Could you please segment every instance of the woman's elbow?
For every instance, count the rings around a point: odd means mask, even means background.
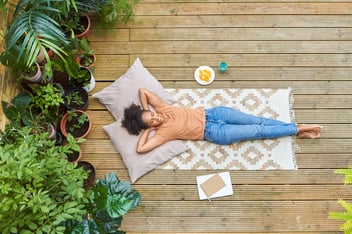
[[[148,150],[141,148],[137,148],[136,151],[138,154],[143,154],[149,152]]]

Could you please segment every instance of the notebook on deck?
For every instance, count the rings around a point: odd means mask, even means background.
[[[208,199],[225,196],[232,195],[233,195],[232,183],[231,180],[230,173],[228,172],[221,172],[223,173],[210,174],[196,177],[199,196],[200,201],[201,200]]]

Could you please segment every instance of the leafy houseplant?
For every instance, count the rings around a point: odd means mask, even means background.
[[[95,167],[90,163],[87,161],[79,161],[77,165],[77,166],[82,168],[86,171],[88,172],[88,177],[84,180],[84,184],[83,187],[84,187],[86,191],[93,187],[95,185],[96,175]]]
[[[115,173],[110,173],[105,175],[105,179],[98,179],[95,186],[91,189],[91,193],[89,201],[86,205],[87,212],[84,216],[82,222],[70,220],[66,222],[68,233],[109,233],[113,234],[126,233],[122,231],[118,231],[123,219],[123,215],[127,214],[131,210],[135,208],[140,204],[141,196],[139,192],[131,188],[131,185],[127,182],[120,180]]]
[[[36,134],[31,134],[32,129],[29,127],[24,127],[13,130],[13,137],[10,139],[2,134],[0,145],[0,197],[3,199],[0,207],[0,218],[1,232],[6,233],[64,233],[66,228],[64,224],[67,220],[82,222],[82,215],[86,213],[85,205],[88,201],[88,195],[83,188],[83,182],[87,177],[87,173],[83,169],[77,168],[75,164],[68,163],[64,156],[71,152],[77,145],[73,138],[69,136],[69,143],[64,146],[55,146],[55,140],[47,140],[48,133]],[[13,129],[10,124],[8,128]]]
[[[20,126],[26,126],[31,125],[35,118],[30,107],[31,104],[33,99],[31,95],[27,93],[20,93],[16,96],[9,102],[2,100],[2,109],[7,119],[11,121],[13,125]]]
[[[68,55],[70,56],[65,57],[65,60],[60,60],[60,59],[52,61],[55,69],[60,72],[62,73],[66,73],[69,77],[69,83],[70,87],[77,86],[83,87],[89,84],[92,77],[91,71],[87,69],[80,66],[76,61],[73,54]]]
[[[68,41],[60,28],[58,23],[51,17],[60,13],[52,4],[59,1],[51,0],[19,0],[16,5],[12,19],[8,24],[8,28],[4,36],[5,50],[1,53],[0,58],[3,65],[10,67],[16,75],[28,70],[35,64],[38,55],[43,48],[51,49],[59,58],[66,53],[64,49],[68,43]],[[47,50],[43,50],[45,58],[48,62],[48,66],[50,66],[50,59]]]
[[[330,212],[329,214],[329,218],[344,221],[346,222],[340,226],[340,230],[345,232],[343,233],[352,233],[352,203],[342,200],[344,199],[339,199],[338,202],[342,208],[343,207],[346,211],[344,212]],[[344,174],[344,181],[345,185],[350,184],[352,184],[352,166],[351,168],[343,169],[337,169],[335,172],[339,174]]]
[[[85,67],[88,69],[93,70],[94,68],[95,60],[96,62],[95,50],[89,49],[90,43],[87,38],[82,38],[82,39],[78,41],[78,57],[77,55],[76,60],[80,65],[81,66]]]
[[[89,35],[90,30],[90,17],[87,15],[81,15],[81,13],[72,11],[67,18],[63,19],[61,23],[61,27],[62,27],[65,33],[69,38],[75,38],[73,37],[81,38]]]
[[[137,0],[106,0],[104,5],[102,6],[100,11],[98,12],[99,16],[99,24],[103,26],[108,27],[115,25],[117,23],[121,22],[126,23],[132,19],[134,15],[134,10],[139,1]]]
[[[47,120],[52,123],[57,121],[58,119],[57,113],[60,105],[65,103],[64,102],[63,95],[63,90],[61,86],[57,84],[54,85],[49,83],[45,85],[41,85],[35,88],[34,91],[33,102],[34,106],[40,109]]]
[[[64,102],[67,109],[70,110],[76,109],[81,110],[86,110],[88,106],[88,97],[89,99],[88,93],[86,90],[80,87],[75,87],[68,89],[65,93],[64,98]]]
[[[54,138],[55,132],[56,132],[52,124],[48,123],[45,117],[38,111],[34,109],[32,104],[33,98],[30,94],[26,93],[20,93],[13,98],[10,102],[2,101],[2,108],[4,113],[8,120],[10,120],[12,126],[18,128],[26,126],[30,126],[32,128],[32,132],[34,133],[49,132],[49,138]]]
[[[73,135],[75,139],[83,138],[87,136],[91,129],[92,123],[88,114],[85,112],[81,110],[71,110],[66,113],[62,118],[60,122],[60,126],[62,134],[66,137],[69,133]]]
[[[27,61],[23,59],[19,59],[20,57],[20,49],[22,49],[18,46],[16,45],[11,48],[11,49],[3,51],[0,56],[0,60],[3,65],[6,66],[10,67],[13,74],[15,78],[19,81],[23,81],[23,80],[34,83],[41,83],[43,82],[42,77],[42,73],[39,64],[34,61],[33,63],[27,64]]]

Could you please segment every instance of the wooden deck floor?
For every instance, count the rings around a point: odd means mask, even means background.
[[[141,206],[124,217],[123,229],[129,233],[280,233],[337,233],[342,222],[328,219],[328,212],[342,210],[337,203],[338,198],[352,199],[351,187],[342,185],[342,176],[334,174],[334,169],[352,165],[352,53],[352,1],[322,0],[252,0],[248,1],[232,0],[140,0],[134,22],[107,30],[94,29],[90,37],[98,59],[95,74],[97,85],[93,93],[100,90],[122,75],[138,56],[144,64],[167,88],[177,87],[200,88],[193,80],[193,72],[197,66],[206,64],[215,67],[219,61],[226,60],[230,66],[228,74],[216,76],[216,81],[209,88],[233,87],[242,88],[281,88],[292,87],[295,100],[294,108],[297,122],[318,123],[325,126],[320,140],[296,140],[300,148],[297,158],[299,171],[230,171],[235,192],[234,196],[217,199],[211,202],[199,201],[194,177],[213,171],[178,171],[156,170],[146,175],[133,185],[143,196]],[[127,170],[101,127],[114,121],[113,117],[98,101],[91,98],[89,109],[94,121],[93,129],[83,147],[83,158],[93,163],[97,167],[99,177],[110,171],[116,172],[120,178],[128,180]]]

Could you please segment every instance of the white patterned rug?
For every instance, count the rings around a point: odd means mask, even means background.
[[[296,169],[295,156],[294,155],[296,148],[292,137],[285,137],[284,138],[263,140],[246,141],[230,145],[218,145],[203,141],[185,141],[190,149],[184,153],[172,159],[166,163],[159,167],[165,169],[196,170],[212,170],[216,169],[233,170],[251,170]],[[234,88],[216,89],[207,89],[166,89],[178,101],[179,105],[192,107],[203,106],[206,108],[222,105],[236,108],[247,113],[273,118],[284,121],[289,122],[293,119],[293,113],[292,108],[293,100],[290,89],[238,89]]]

